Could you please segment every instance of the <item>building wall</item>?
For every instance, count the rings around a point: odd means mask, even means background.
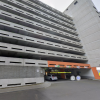
[[[26,85],[30,85],[39,83],[43,83],[44,81],[44,75],[45,73],[44,69],[36,66],[32,67],[34,66],[0,66],[0,88],[8,87],[12,87]]]
[[[39,77],[37,78],[44,77],[44,70],[43,69],[39,67],[27,66],[12,66],[14,67],[10,66],[0,66],[0,79],[11,79],[24,78],[35,78]]]
[[[85,53],[80,42],[80,40],[76,31],[75,24],[74,26],[73,19],[69,16],[64,14],[43,3],[38,0],[0,0],[0,88],[5,87],[23,85],[36,82],[36,83],[40,83],[44,82],[44,70],[41,68],[48,67],[48,63],[47,62],[48,60],[53,61],[74,62],[83,63],[87,62],[87,57],[83,55],[85,54]],[[41,70],[43,70],[42,74]]]
[[[74,74],[77,75],[77,71],[81,72],[80,73],[80,75],[82,78],[83,80],[83,78],[88,79],[95,79],[94,76],[94,72],[93,74],[92,69],[75,69]]]
[[[54,61],[72,62],[79,63],[86,63],[88,60],[82,47],[83,47],[81,43],[82,41],[83,45],[87,43],[89,42],[84,40],[80,35],[79,39],[78,33],[80,34],[85,28],[92,25],[93,24],[97,22],[96,16],[93,17],[95,20],[87,25],[83,25],[84,21],[85,20],[79,21],[85,13],[81,13],[82,9],[84,9],[84,7],[79,8],[78,6],[75,13],[75,9],[71,8],[72,9],[69,13],[68,12],[69,16],[54,9],[43,3],[38,0],[0,0],[0,88],[5,87],[13,85],[24,85],[27,83],[35,82],[38,83],[44,82],[44,73],[41,73],[42,68],[40,67],[48,67],[48,65],[47,60]],[[85,2],[85,3],[89,2],[84,0],[80,5]],[[70,18],[71,14],[75,15],[72,19],[71,16]],[[89,19],[89,21],[91,21],[87,16],[85,21]],[[88,8],[89,4],[86,4],[85,8],[86,7]],[[86,53],[90,48],[87,48],[89,49],[85,49]],[[100,26],[96,27],[99,32],[99,27]],[[90,7],[87,11],[91,11]],[[77,34],[76,28],[77,26],[78,32]],[[77,14],[81,14],[78,17]],[[80,39],[83,39],[82,40],[80,43]],[[82,25],[84,27],[79,27]],[[74,21],[73,23],[73,19],[74,17]],[[93,12],[90,13],[93,14]],[[88,34],[90,33],[91,34],[89,31]],[[85,45],[84,48],[86,48]],[[86,54],[89,55],[89,53]]]
[[[78,33],[81,40],[82,46],[83,44],[83,48],[85,51],[86,55],[88,59],[88,63],[91,64],[92,67],[95,67],[100,66],[100,19],[99,14],[97,10],[91,0],[77,0],[78,1],[76,2],[78,3],[74,4],[76,1],[76,0],[74,0],[74,1],[64,12],[64,14],[66,14],[72,17],[76,26],[77,30]]]

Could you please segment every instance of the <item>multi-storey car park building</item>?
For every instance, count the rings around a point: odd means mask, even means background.
[[[96,61],[97,57],[92,59],[94,51],[89,53],[89,49],[91,51],[91,48],[94,48],[93,45],[89,44],[93,40],[93,36],[89,37],[91,38],[90,40],[88,35],[90,35],[90,34],[94,35],[95,32],[88,32],[85,30],[90,24],[94,25],[96,31],[97,29],[92,21],[94,22],[94,20],[92,20],[92,17],[96,17],[96,15],[93,7],[93,3],[89,0],[83,0],[85,1],[80,0],[74,1],[67,10],[63,13],[62,13],[55,9],[37,0],[0,0],[0,87],[15,86],[36,83],[40,83],[44,82],[44,72],[45,74],[44,68],[52,67],[56,67],[58,64],[61,69],[65,69],[69,67],[69,66],[75,70],[80,70],[82,76],[86,78],[95,78],[100,76],[98,74],[95,67],[99,66],[95,64],[94,64],[97,60]],[[90,13],[95,16],[91,16],[91,22],[87,21],[86,18],[82,17],[86,13],[90,11],[86,10],[83,12],[85,13],[80,14],[81,10],[85,9],[86,6],[87,5],[89,9],[91,9]],[[83,22],[81,21],[86,22],[85,26],[80,24]],[[100,22],[100,20],[98,16],[98,22],[95,18],[96,23]],[[86,31],[83,33],[81,32],[81,28]],[[81,7],[80,6],[85,3],[87,3],[85,6]],[[85,44],[88,43],[89,45],[89,47]],[[89,64],[92,64],[90,65],[94,68],[91,68]],[[78,7],[72,7],[76,5]],[[78,23],[78,19],[79,21],[81,23]],[[80,3],[79,5],[76,3]],[[87,20],[89,16],[87,16]],[[100,29],[97,30],[100,31]],[[99,38],[98,35],[97,38]],[[81,9],[78,8],[80,7]],[[89,29],[90,30],[93,28]],[[86,38],[87,35],[87,40]],[[76,68],[81,68],[79,69]]]

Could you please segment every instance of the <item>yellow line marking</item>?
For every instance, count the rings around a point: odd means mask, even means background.
[[[49,72],[52,73],[72,73],[70,72]]]

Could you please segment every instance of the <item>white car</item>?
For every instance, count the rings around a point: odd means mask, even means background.
[[[54,80],[58,80],[57,76],[53,75],[47,75],[46,78],[48,80],[52,80],[50,81]]]

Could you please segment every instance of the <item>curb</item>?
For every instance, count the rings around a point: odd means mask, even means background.
[[[50,82],[46,82],[42,83],[33,85],[27,85],[15,87],[3,88],[0,89],[0,93],[14,92],[20,91],[33,89],[46,88],[52,85],[51,84]]]

